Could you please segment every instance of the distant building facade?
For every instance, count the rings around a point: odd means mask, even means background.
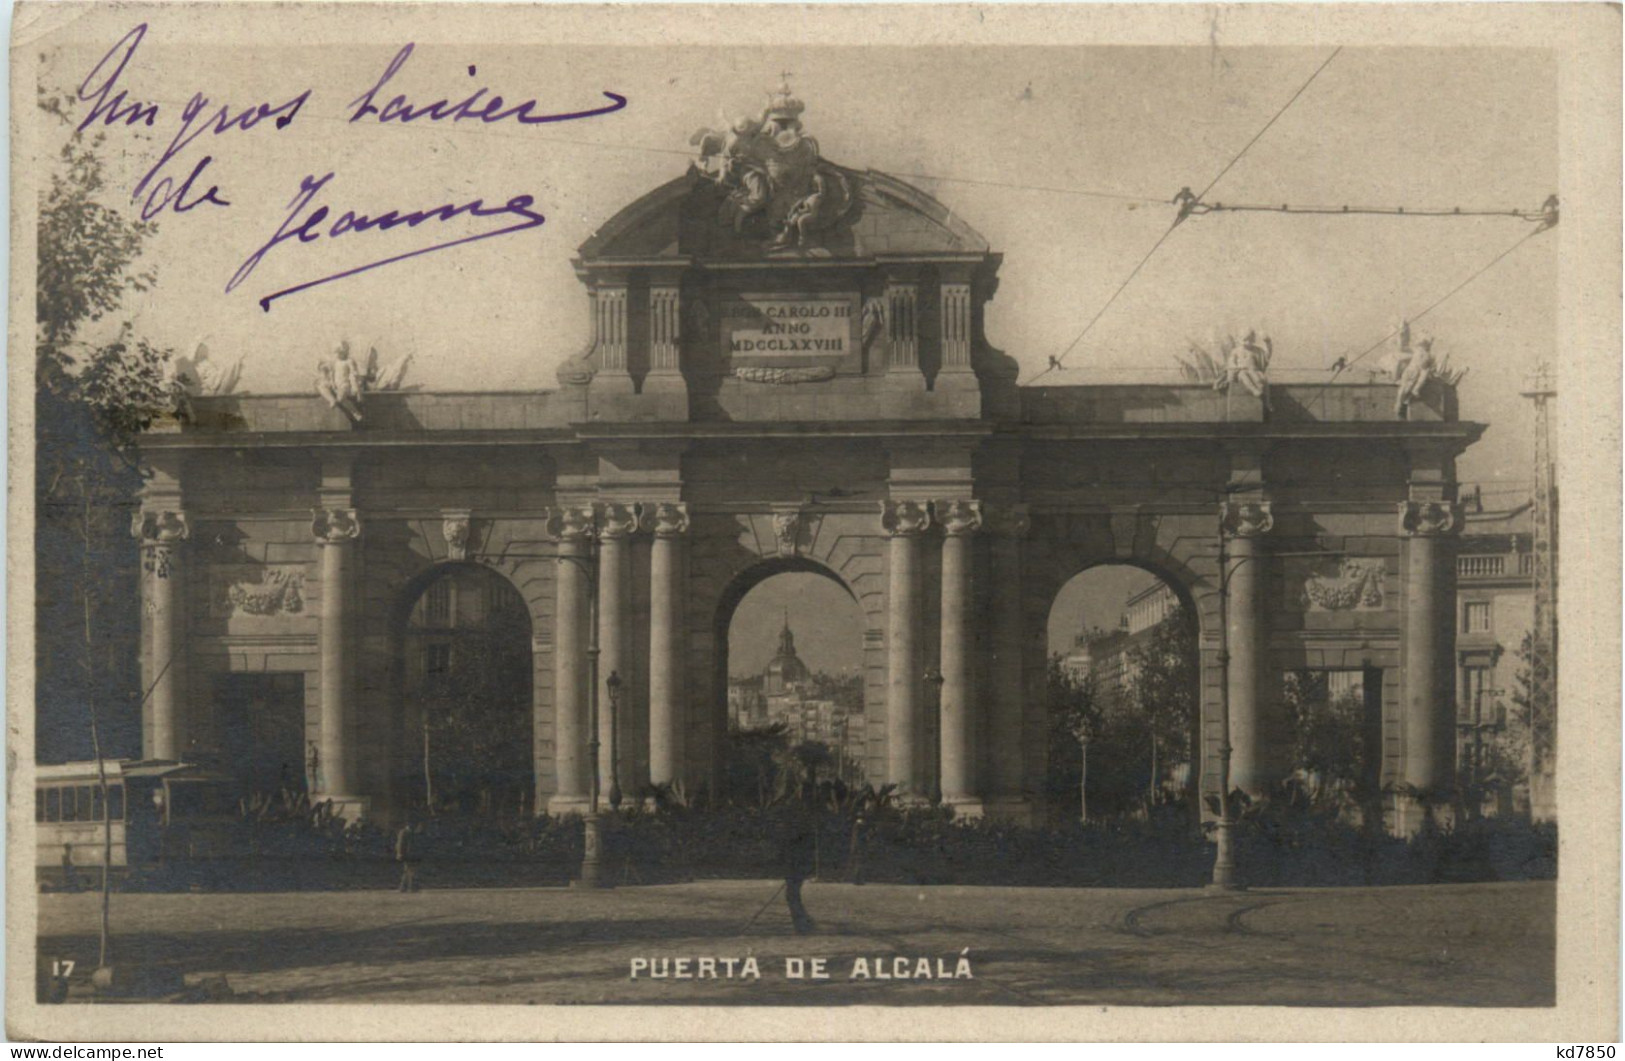
[[[787,613],[778,638],[777,651],[759,675],[730,678],[728,699],[731,729],[756,729],[775,724],[785,725],[792,743],[814,742],[826,745],[836,755],[842,776],[855,781],[863,776],[862,756],[866,738],[861,703],[842,703],[819,695],[810,669],[797,653]]]
[[[1524,495],[1498,499],[1477,487],[1463,492],[1464,526],[1457,556],[1457,763],[1464,776],[1478,775],[1489,768],[1488,752],[1513,723],[1520,688],[1519,671],[1528,665],[1520,652],[1534,625],[1533,500]],[[1527,783],[1518,784],[1512,796],[1518,807],[1527,807]]]

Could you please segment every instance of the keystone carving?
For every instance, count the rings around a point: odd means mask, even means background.
[[[881,524],[885,533],[891,536],[917,535],[923,533],[932,523],[927,503],[903,500],[897,501],[881,501]]]
[[[1460,521],[1457,506],[1452,503],[1436,501],[1408,501],[1399,502],[1399,514],[1400,532],[1402,536],[1439,536],[1451,534],[1459,528]]]
[[[794,557],[797,553],[799,536],[802,523],[802,514],[796,510],[775,512],[772,521],[779,557]]]
[[[443,515],[442,532],[447,544],[447,556],[449,560],[462,561],[467,559],[472,532],[471,515],[468,511],[444,511]]]
[[[1266,534],[1273,528],[1273,518],[1269,501],[1249,502],[1230,501],[1221,503],[1221,521],[1224,532],[1227,536],[1249,538]]]

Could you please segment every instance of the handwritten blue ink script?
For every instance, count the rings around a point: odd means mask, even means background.
[[[293,248],[369,238],[391,247],[390,254],[277,290],[257,300],[267,313],[276,300],[368,271],[473,242],[518,234],[545,224],[531,194],[514,194],[489,206],[484,198],[412,206],[335,205],[340,178],[331,172],[302,176],[276,231],[247,256],[223,288],[228,294],[244,284],[268,255],[284,245]],[[273,133],[287,129],[312,102],[313,90],[306,88],[278,102],[270,100],[245,104],[218,103],[199,91],[182,107],[174,134],[155,162],[134,185],[131,195],[145,221],[166,213],[185,216],[201,207],[231,209],[233,202],[207,172],[231,139],[264,128]],[[385,89],[412,57],[414,44],[402,45],[372,85],[346,105],[347,123],[393,124],[478,122],[485,125],[505,122],[523,126],[595,119],[627,108],[628,97],[605,90],[606,105],[573,111],[545,112],[534,98],[512,103],[483,86],[457,100],[414,101],[403,93],[391,94]],[[89,109],[77,127],[157,127],[166,116],[160,104],[135,98],[121,82],[149,28],[145,22],[133,28],[101,58],[80,83],[76,96]],[[383,235],[401,229],[424,228],[465,233],[404,250]],[[211,150],[190,163],[180,157],[201,140]],[[465,232],[469,221],[493,226]],[[477,67],[469,64],[466,76],[476,77]]]

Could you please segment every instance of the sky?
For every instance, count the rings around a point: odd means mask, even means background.
[[[805,106],[804,127],[833,162],[900,175],[936,196],[1005,256],[986,332],[1031,378],[1101,316],[1046,384],[1168,380],[1188,340],[1256,328],[1274,338],[1276,379],[1324,380],[1335,357],[1360,353],[1503,253],[1533,227],[1516,219],[1210,214],[1185,221],[1103,313],[1109,298],[1174,219],[1168,200],[1184,185],[1200,191],[1257,136],[1206,196],[1207,202],[1534,209],[1558,187],[1555,59],[1536,48],[1347,47],[1261,136],[1259,132],[1333,51],[1330,47],[699,47],[449,44],[420,39],[387,88],[424,104],[484,87],[551,112],[603,106],[605,90],[627,97],[626,108],[597,118],[539,126],[349,122],[349,104],[374,84],[407,39],[380,28],[368,43],[311,31],[294,46],[295,28],[267,23],[254,36],[203,46],[157,16],[118,79],[131,98],[160,105],[154,128],[107,130],[109,201],[125,197],[182,128],[181,106],[197,91],[234,108],[312,93],[290,124],[202,135],[159,170],[179,181],[207,154],[206,179],[230,205],[164,212],[144,257],[159,281],[122,313],[149,339],[187,351],[206,340],[216,359],[244,358],[243,391],[307,392],[316,362],[341,340],[415,358],[407,383],[431,390],[542,390],[587,340],[586,298],[570,264],[577,247],[623,206],[687,169],[690,133],[727,115],[756,112],[784,70]],[[1431,312],[1416,328],[1468,373],[1460,388],[1462,416],[1491,426],[1458,467],[1462,481],[1490,481],[1490,492],[1528,490],[1533,421],[1518,391],[1539,358],[1556,358],[1556,239],[1538,235]],[[372,269],[280,300],[266,314],[255,301],[279,289],[489,228],[463,218],[436,234],[403,228],[273,247],[234,292],[224,285],[288,217],[302,178],[334,174],[311,204],[373,212],[532,195],[545,225]],[[98,10],[37,43],[43,85],[76,88],[135,21],[115,8]],[[68,130],[42,117],[36,149],[47,166]]]
[[[834,675],[860,668],[864,619],[859,607],[848,592],[829,578],[811,573],[784,573],[768,578],[748,592],[736,610],[729,631],[729,675],[736,676],[759,675],[776,653],[779,633],[788,615],[798,657],[813,671]]]

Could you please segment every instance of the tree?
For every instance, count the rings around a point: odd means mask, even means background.
[[[1129,671],[1133,676],[1127,699],[1132,707],[1144,720],[1150,763],[1150,796],[1154,803],[1157,799],[1164,762],[1196,762],[1195,725],[1199,709],[1199,655],[1195,622],[1181,606],[1173,611],[1152,629],[1150,637],[1128,650]]]
[[[1065,789],[1071,781],[1070,746],[1074,741],[1078,749],[1078,766],[1075,787],[1078,794],[1081,821],[1089,821],[1088,784],[1088,763],[1091,744],[1099,740],[1103,733],[1105,722],[1103,698],[1098,695],[1096,679],[1092,671],[1073,676],[1062,665],[1062,657],[1057,653],[1049,661],[1051,776],[1059,775],[1053,787],[1057,790]],[[1067,754],[1057,757],[1056,748],[1067,748]]]
[[[529,661],[528,645],[499,638],[483,628],[456,639],[446,669],[426,674],[421,690],[426,801],[432,814],[441,803],[485,811],[493,804],[508,807],[521,804],[529,787],[531,764]]]
[[[1486,748],[1485,760],[1474,779],[1482,786],[1497,788],[1508,793],[1521,786],[1528,786],[1532,815],[1536,810],[1536,786],[1551,783],[1547,775],[1553,743],[1550,717],[1546,718],[1540,710],[1533,692],[1533,635],[1527,632],[1520,643],[1506,723]]]
[[[127,531],[142,476],[135,443],[170,399],[163,375],[168,353],[133,335],[126,321],[108,341],[86,339],[88,328],[119,307],[128,291],[145,291],[155,276],[134,270],[134,263],[155,227],[130,219],[100,201],[104,186],[100,135],[87,141],[77,129],[69,136],[40,201],[37,245],[35,531],[36,569],[36,710],[40,751],[70,757],[84,746],[71,734],[84,731],[96,760],[103,807],[109,807],[103,720],[112,703],[134,704],[134,733],[139,734],[139,703],[133,677],[139,623],[136,548]],[[99,969],[110,969],[111,819],[104,814]],[[70,100],[40,91],[39,107],[69,124]]]
[[[1339,799],[1352,798],[1358,805],[1367,805],[1377,794],[1372,785],[1374,758],[1380,751],[1372,744],[1374,734],[1366,716],[1367,707],[1363,690],[1349,690],[1337,696],[1330,695],[1329,672],[1308,670],[1286,672],[1283,688],[1284,705],[1290,728],[1291,754],[1294,765],[1309,775],[1312,798],[1318,798],[1321,792],[1339,793]]]
[[[790,749],[789,727],[783,722],[773,722],[761,727],[733,727],[728,734],[724,767],[724,801],[740,805],[754,805],[763,809],[771,804],[777,791],[779,778]]]

